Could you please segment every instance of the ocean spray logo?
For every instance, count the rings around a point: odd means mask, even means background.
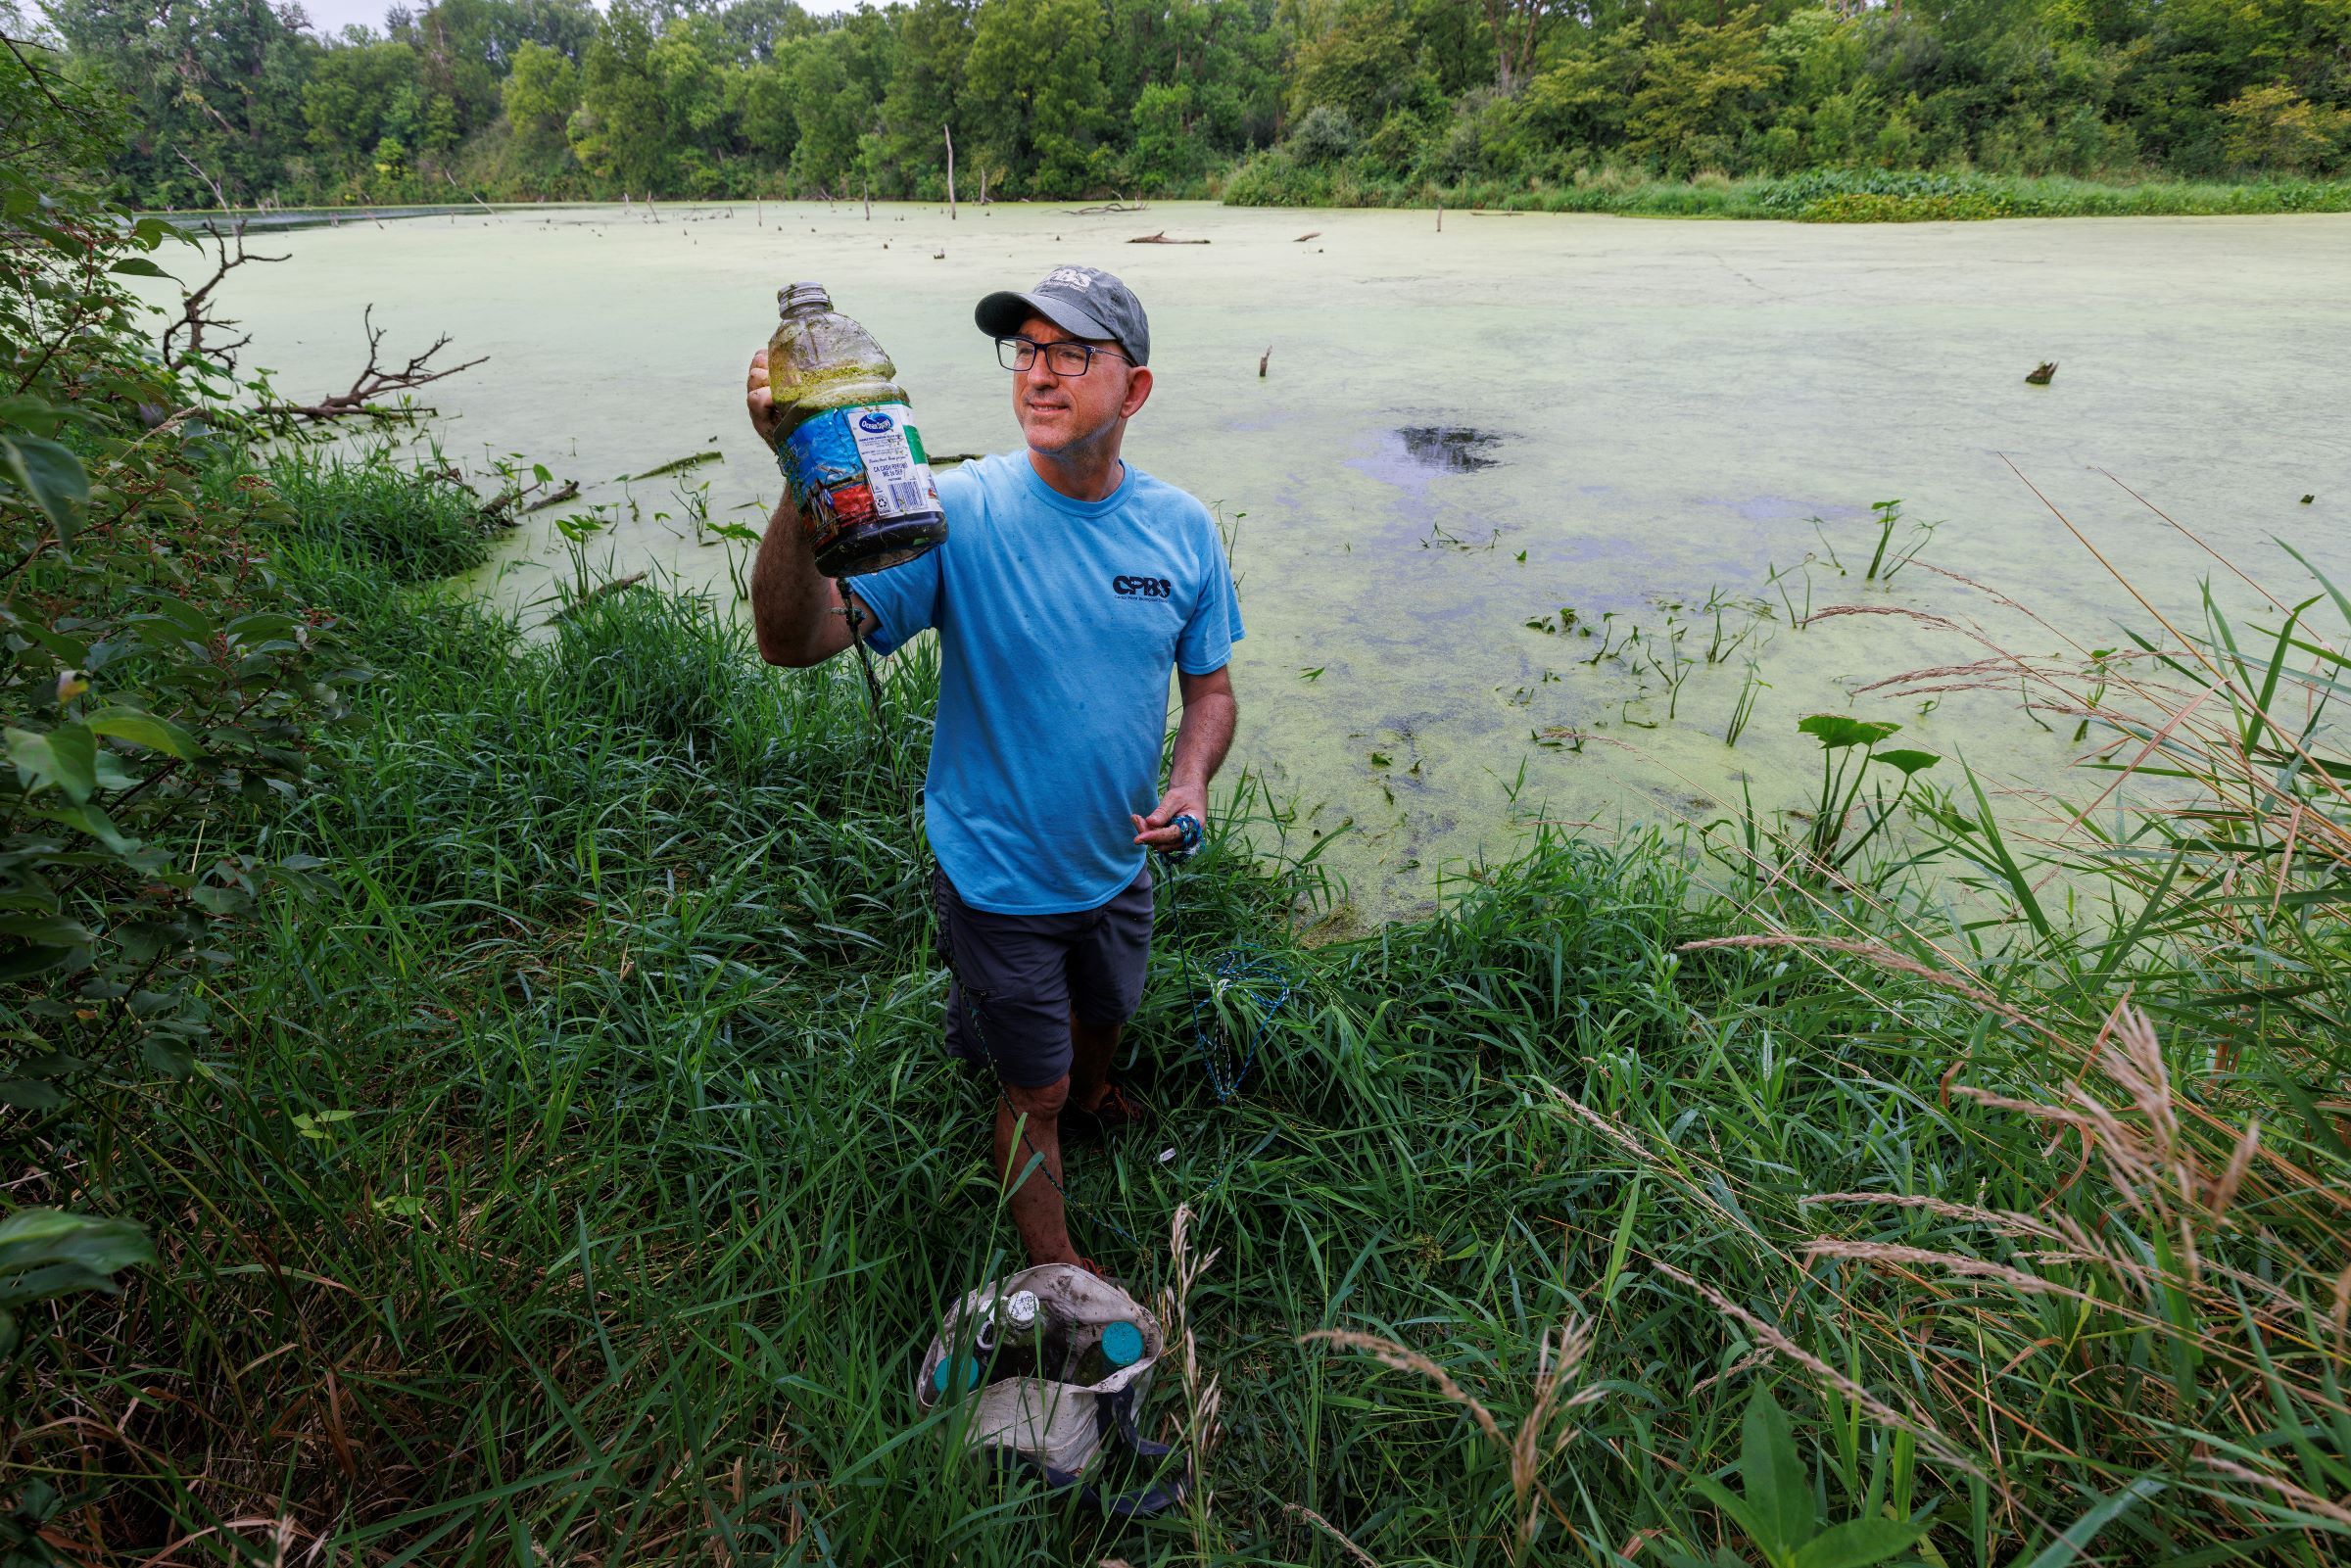
[[[875,409],[862,415],[857,420],[858,427],[869,434],[882,435],[893,430],[894,422],[889,414]]]

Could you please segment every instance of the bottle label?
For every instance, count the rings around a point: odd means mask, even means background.
[[[815,542],[820,550],[843,528],[936,510],[939,503],[921,439],[903,404],[885,404],[827,410],[807,418],[785,439],[782,454],[785,473],[796,500],[820,514]]]
[[[938,500],[920,439],[904,404],[883,404],[841,410],[841,416],[847,423],[868,476],[875,515],[884,519],[937,510]]]

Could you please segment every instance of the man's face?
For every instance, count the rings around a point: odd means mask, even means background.
[[[1080,339],[1040,316],[1031,315],[1018,335],[1039,345],[1064,341],[1086,342],[1105,351],[1095,356],[1083,376],[1056,375],[1043,354],[1036,355],[1028,370],[1013,373],[1015,411],[1030,449],[1056,455],[1100,440],[1140,406],[1149,385],[1149,371],[1131,365],[1115,344]]]

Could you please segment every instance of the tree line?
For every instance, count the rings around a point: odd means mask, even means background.
[[[961,197],[1217,194],[1238,169],[1276,190],[1285,172],[1338,169],[1396,188],[1534,188],[1593,178],[1780,174],[1828,168],[2216,178],[2340,174],[2351,168],[2351,0],[908,0],[819,18],[788,0],[456,0],[388,10],[382,26],[320,35],[298,6],[260,0],[47,0],[48,27],[10,22],[9,36],[61,50],[66,68],[127,94],[139,128],[113,166],[121,196],[155,206],[211,205],[213,180],[236,203],[618,196],[945,198],[951,168]]]

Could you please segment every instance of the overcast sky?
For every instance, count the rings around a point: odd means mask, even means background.
[[[329,36],[355,22],[381,31],[385,12],[390,8],[392,0],[299,0],[320,34]],[[804,9],[814,14],[825,15],[854,9],[856,0],[798,0]],[[411,10],[423,10],[423,0],[410,0]]]

